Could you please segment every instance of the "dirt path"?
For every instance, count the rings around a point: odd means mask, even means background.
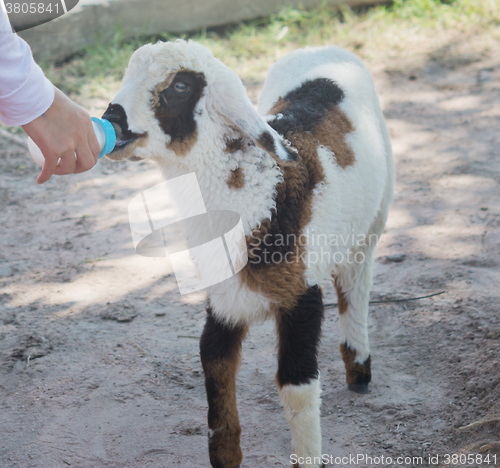
[[[136,193],[161,181],[156,168],[146,164],[101,162],[91,173],[55,179],[42,188],[35,184],[36,168],[16,145],[0,139],[0,468],[63,468],[207,466],[206,405],[197,339],[204,323],[203,293],[180,297],[168,260],[135,255],[128,228],[127,204]],[[374,378],[370,395],[358,395],[347,392],[338,347],[337,311],[328,308],[321,347],[323,453],[332,455],[423,456],[428,467],[428,454],[467,453],[500,454],[483,446],[500,439],[497,423],[482,425],[475,431],[460,432],[457,428],[494,413],[500,392],[500,316],[498,310],[500,250],[500,58],[494,54],[463,62],[432,60],[404,73],[389,65],[377,67],[375,78],[390,130],[397,166],[396,198],[379,249],[372,300],[419,296],[446,290],[445,294],[418,301],[375,304],[371,306],[370,327]],[[254,327],[245,343],[238,388],[245,468],[289,467],[289,433],[274,383],[275,341],[272,323]],[[325,302],[336,301],[331,284],[324,284]],[[419,466],[415,461],[384,466]]]

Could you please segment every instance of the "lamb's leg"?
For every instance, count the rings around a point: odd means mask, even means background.
[[[215,468],[238,468],[242,460],[242,454],[240,446],[240,429],[236,400],[236,377],[240,360],[241,344],[247,330],[245,326],[231,326],[220,322],[213,315],[210,306],[207,310],[207,318],[200,342],[200,356],[205,375],[205,382],[208,404],[209,452],[211,465]]]
[[[334,278],[334,284],[337,291],[340,329],[340,351],[345,364],[346,372],[346,382],[350,390],[360,393],[368,393],[368,385],[371,380],[371,364],[368,335],[368,317],[369,295],[372,284],[373,258],[373,248],[368,253],[355,256],[359,261],[353,261],[351,265],[338,271]]]
[[[277,383],[280,389],[280,395],[285,408],[285,416],[290,426],[292,437],[292,459],[295,463],[293,467],[315,468],[322,466],[321,457],[320,396],[320,384],[317,357],[324,308],[320,288],[315,286],[308,289],[292,310],[280,310],[277,316],[277,327],[279,342]]]

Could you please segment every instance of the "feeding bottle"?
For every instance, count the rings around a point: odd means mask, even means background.
[[[109,153],[114,149],[116,142],[116,134],[113,125],[107,120],[94,117],[91,118],[95,134],[100,146],[99,158],[100,158]],[[41,167],[43,167],[45,159],[41,151],[31,138],[28,138],[28,148],[31,156],[34,162]]]

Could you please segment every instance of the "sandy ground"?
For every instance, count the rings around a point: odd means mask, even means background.
[[[128,225],[127,205],[134,195],[160,181],[159,173],[153,165],[102,161],[88,174],[55,178],[40,188],[35,182],[36,169],[22,149],[5,139],[0,141],[0,468],[61,468],[209,466],[207,451],[206,401],[197,343],[204,323],[204,293],[180,297],[168,259],[140,257],[134,252]],[[396,198],[378,250],[372,300],[402,299],[445,291],[441,296],[415,301],[372,304],[370,320],[373,378],[370,395],[348,393],[338,346],[337,312],[332,306],[327,310],[320,353],[323,400],[322,411],[323,453],[338,456],[350,455],[425,457],[423,464],[409,460],[382,466],[429,466],[428,456],[458,453],[490,455],[489,463],[474,462],[463,466],[492,466],[495,453],[500,463],[498,422],[486,423],[464,432],[458,428],[497,413],[500,391],[500,316],[498,310],[500,250],[500,63],[499,54],[478,54],[467,60],[440,60],[432,57],[404,72],[391,61],[374,68],[374,75],[392,138],[397,169]],[[243,361],[237,384],[245,468],[289,467],[290,436],[274,382],[276,356],[273,323],[253,327],[244,345]],[[323,284],[326,303],[337,301],[331,284]],[[249,89],[254,99],[260,84]],[[356,466],[376,466],[362,461]]]

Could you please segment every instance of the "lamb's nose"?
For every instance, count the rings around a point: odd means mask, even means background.
[[[119,104],[114,103],[110,103],[107,109],[103,115],[102,114],[102,119],[106,119],[112,123],[117,124],[124,132],[128,130],[128,125],[126,113],[123,107]]]

